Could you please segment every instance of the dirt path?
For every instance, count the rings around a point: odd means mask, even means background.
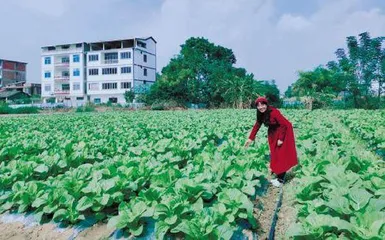
[[[107,224],[102,223],[98,223],[91,227],[92,228],[87,229],[79,234],[75,239],[78,240],[92,240],[97,239],[101,240],[108,239],[111,234],[113,233],[114,229],[108,228],[107,229]]]
[[[261,205],[262,207],[262,212],[260,209],[256,209],[257,213],[256,212],[256,217],[257,221],[260,226],[260,228],[257,233],[258,235],[258,239],[262,239],[263,240],[268,239],[269,234],[272,221],[273,217],[273,215],[275,211],[279,196],[280,188],[275,187],[271,185],[269,185],[265,196],[261,198],[257,199],[257,203]]]
[[[18,222],[12,223],[6,223],[0,222],[0,239],[3,240],[42,240],[40,239],[48,240],[52,239],[59,240],[67,240],[71,235],[74,232],[70,230],[66,230],[61,232],[55,230],[56,226],[53,224],[46,224],[37,226],[29,227],[25,227],[22,223]]]
[[[41,225],[31,226],[26,226],[20,222],[5,223],[0,221],[0,240],[69,240],[74,233],[74,230],[70,228],[66,229],[57,229],[57,225],[49,223]],[[99,223],[79,233],[75,239],[84,240],[89,240],[108,239],[114,230],[107,228],[107,224]]]
[[[285,236],[287,230],[290,225],[296,221],[297,217],[297,211],[295,207],[295,191],[298,180],[298,179],[293,178],[293,176],[291,176],[292,179],[289,178],[286,184],[284,185],[283,192],[282,204],[279,210],[278,214],[278,218],[275,231],[275,239],[277,240],[288,239]]]

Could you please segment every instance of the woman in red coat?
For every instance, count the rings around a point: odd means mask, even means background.
[[[259,129],[263,124],[268,127],[268,140],[270,152],[270,165],[271,171],[277,175],[277,179],[271,181],[274,186],[278,187],[283,183],[286,172],[298,163],[296,149],[293,127],[291,123],[282,115],[278,109],[268,105],[267,99],[263,97],[259,97],[255,102],[257,106],[257,119],[253,128],[245,145],[245,148],[249,146],[251,142],[255,140],[256,135]]]

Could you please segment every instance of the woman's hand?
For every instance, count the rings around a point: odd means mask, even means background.
[[[246,148],[250,147],[249,146],[252,142],[252,140],[250,139],[248,139],[245,144],[244,147]]]
[[[277,146],[281,146],[283,143],[283,141],[279,140],[277,142]]]

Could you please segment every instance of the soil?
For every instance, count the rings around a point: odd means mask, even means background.
[[[92,240],[97,239],[101,240],[104,239],[108,239],[111,234],[113,233],[114,229],[110,228],[107,228],[107,224],[101,223],[97,223],[99,224],[96,224],[90,228],[85,230],[78,235],[75,239],[78,240]]]
[[[70,230],[65,230],[61,232],[55,230],[56,226],[53,224],[47,224],[30,227],[25,227],[22,223],[18,222],[12,223],[4,223],[0,222],[0,233],[1,231],[0,239],[3,240],[42,240],[40,239],[48,240],[52,239],[59,240],[64,239],[62,240],[66,240],[74,233]]]
[[[62,229],[58,230],[56,225],[51,223],[29,227],[24,226],[21,222],[6,223],[0,222],[0,240],[64,240],[68,240],[74,233],[73,229],[70,228],[66,229]],[[79,233],[75,239],[78,240],[97,240],[108,239],[114,230],[110,228],[107,228],[107,224],[99,223],[90,228],[83,231]]]
[[[287,237],[285,237],[287,230],[291,224],[296,222],[297,216],[297,209],[293,206],[295,206],[295,196],[294,191],[296,184],[297,179],[293,179],[292,181],[288,181],[285,186],[283,190],[283,193],[282,204],[279,210],[278,214],[278,218],[275,231],[275,239],[278,240],[287,239]]]
[[[255,208],[255,216],[259,225],[258,232],[257,230],[258,238],[263,240],[268,238],[273,217],[276,207],[278,201],[280,188],[275,187],[271,185],[269,185],[265,196],[260,197],[262,198],[257,198],[256,203],[263,209]]]

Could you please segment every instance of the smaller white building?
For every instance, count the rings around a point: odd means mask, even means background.
[[[88,101],[98,104],[110,102],[123,104],[126,102],[124,98],[124,93],[143,84],[152,85],[156,79],[156,41],[151,37],[146,38],[135,38],[119,40],[105,41],[86,43],[78,43],[42,47],[42,97],[45,102],[50,98],[56,102],[62,102],[70,106],[78,106],[83,104]]]

